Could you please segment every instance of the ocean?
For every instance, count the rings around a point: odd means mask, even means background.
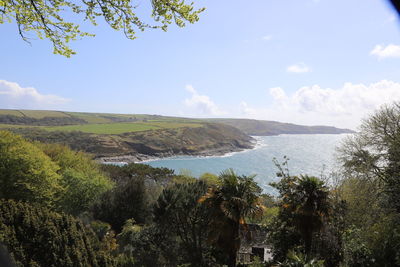
[[[255,179],[265,192],[273,194],[276,192],[268,184],[278,180],[276,173],[278,170],[272,159],[276,158],[279,162],[283,162],[285,156],[289,159],[288,163],[290,175],[294,175],[305,174],[317,176],[326,175],[337,168],[336,155],[336,147],[339,146],[347,134],[328,134],[306,135],[302,135],[286,135],[253,137],[257,139],[257,146],[253,149],[229,154],[224,156],[198,157],[192,157],[188,156],[168,158],[146,162],[145,163],[155,167],[165,167],[175,170],[175,173],[188,172],[197,177],[206,172],[218,174],[227,169],[232,168],[237,174],[250,175],[256,175]]]

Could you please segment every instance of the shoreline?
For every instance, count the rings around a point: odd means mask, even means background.
[[[250,144],[251,148],[223,148],[206,150],[196,153],[161,153],[158,155],[154,155],[140,154],[140,153],[124,155],[119,156],[101,157],[94,159],[103,164],[108,164],[117,163],[121,164],[138,163],[142,163],[166,159],[170,158],[187,157],[209,158],[210,157],[228,157],[238,153],[244,152],[256,149],[263,146],[260,142],[259,136],[252,136],[253,140]]]

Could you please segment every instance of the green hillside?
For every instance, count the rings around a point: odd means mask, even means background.
[[[17,128],[34,127],[42,130],[51,131],[78,131],[87,133],[102,134],[120,134],[130,132],[137,132],[162,129],[171,129],[187,127],[191,127],[195,128],[203,126],[204,122],[197,120],[183,118],[167,117],[156,115],[132,114],[119,114],[97,113],[68,112],[56,111],[23,110],[0,110],[0,128]]]
[[[334,134],[349,133],[353,133],[354,131],[347,129],[342,129],[330,126],[307,126],[299,125],[288,123],[284,123],[273,121],[268,121],[248,119],[209,119],[206,121],[214,122],[223,123],[234,127],[239,129],[245,133],[250,135],[259,136],[264,136],[284,134]]]
[[[316,134],[327,133],[331,134],[352,132],[348,130],[324,126],[304,126],[286,123],[245,119],[199,119],[171,117],[157,115],[135,114],[120,114],[50,111],[37,110],[0,110],[0,129],[7,129],[17,133],[31,140],[49,143],[63,143],[74,149],[91,153],[98,157],[133,156],[141,154],[152,156],[197,155],[211,155],[227,153],[253,147],[252,138],[248,135],[306,134]]]
[[[227,125],[195,119],[139,114],[116,114],[49,111],[23,110],[0,110],[0,129],[7,129],[17,133],[31,140],[49,143],[63,143],[74,149],[91,153],[98,157],[109,157],[142,154],[154,156],[170,156],[178,154],[192,155],[226,153],[252,147],[252,138],[235,128]]]

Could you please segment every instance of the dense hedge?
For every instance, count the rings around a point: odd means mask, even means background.
[[[76,124],[85,124],[88,123],[84,120],[79,118],[73,117],[48,117],[38,118],[26,117],[22,117],[11,115],[0,115],[0,123],[7,124],[19,125],[23,125],[48,126],[73,125]]]
[[[0,242],[6,246],[9,253],[17,266],[41,266],[45,267],[58,266],[68,267],[69,266],[114,266],[113,262],[104,254],[98,248],[98,242],[94,233],[83,225],[82,222],[69,215],[53,212],[45,208],[21,202],[16,202],[12,200],[0,200]]]

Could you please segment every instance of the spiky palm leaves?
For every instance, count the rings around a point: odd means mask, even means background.
[[[263,212],[263,207],[260,200],[261,189],[254,180],[254,176],[239,176],[232,170],[227,170],[218,177],[221,181],[219,185],[211,187],[206,194],[198,200],[209,206],[212,217],[209,234],[209,242],[217,246],[228,255],[228,266],[236,266],[236,255],[240,245],[240,226],[245,224],[246,217],[253,217],[260,216]]]
[[[319,231],[323,227],[324,218],[328,216],[330,211],[329,198],[329,191],[322,181],[315,177],[305,176],[298,177],[289,177],[293,180],[289,182],[291,189],[289,194],[285,194],[283,198],[283,207],[292,214],[294,224],[303,237],[304,241],[306,255],[310,254],[313,236],[314,233]]]

